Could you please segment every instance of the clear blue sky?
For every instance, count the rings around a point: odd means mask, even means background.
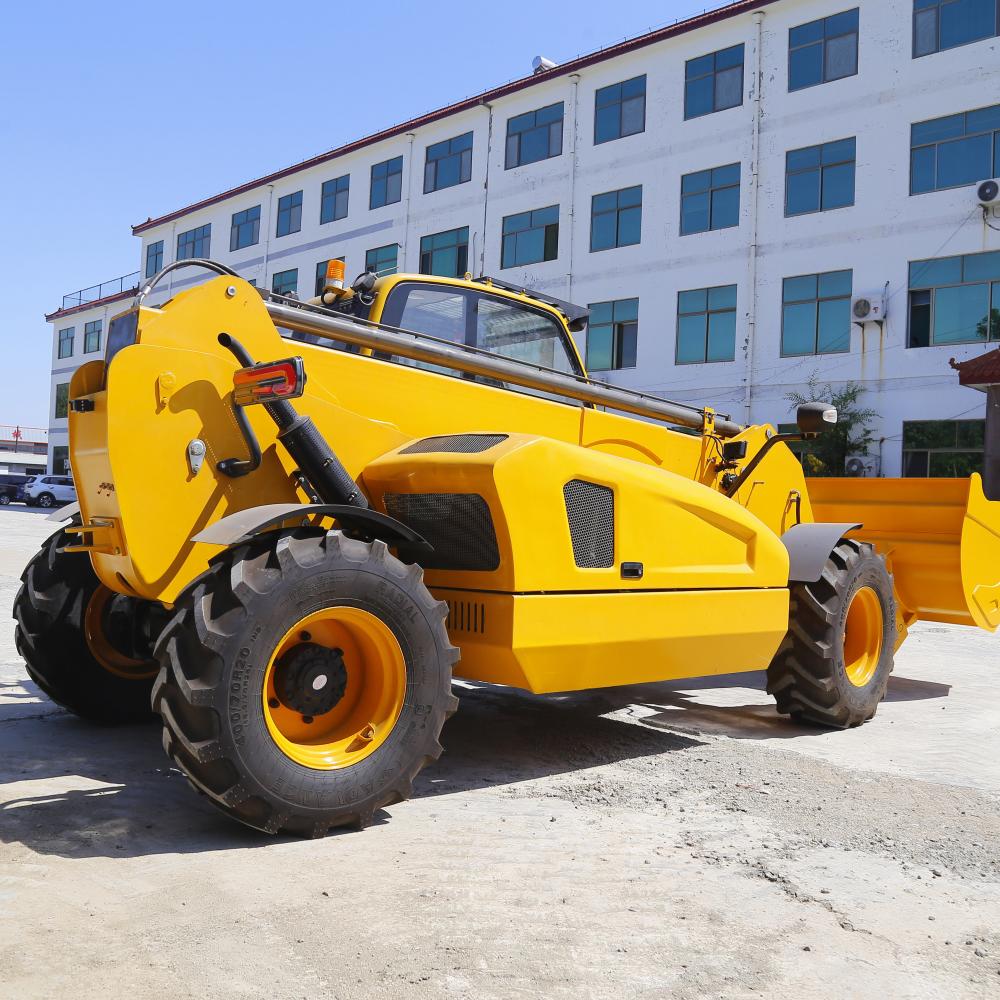
[[[0,210],[0,271],[3,299],[0,315],[0,423],[48,426],[50,331],[43,314],[58,308],[63,294],[138,269],[139,245],[129,226],[436,107],[526,74],[536,53],[560,62],[719,4],[718,0],[632,0],[610,6],[590,0],[511,0],[494,8],[441,2],[305,3],[176,1],[167,5],[40,0],[5,5],[0,44]]]

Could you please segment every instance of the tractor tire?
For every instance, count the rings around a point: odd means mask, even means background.
[[[440,731],[459,703],[451,692],[452,666],[459,656],[445,629],[446,604],[435,600],[424,585],[421,569],[397,560],[382,541],[366,543],[333,531],[301,528],[270,532],[224,553],[176,600],[175,613],[156,646],[161,665],[152,700],[164,723],[164,749],[195,788],[230,817],[266,833],[317,837],[338,826],[366,827],[378,809],[410,797],[415,774],[441,754]]]
[[[22,573],[22,585],[14,600],[15,644],[26,665],[29,677],[50,699],[80,717],[106,724],[135,722],[153,719],[150,697],[158,667],[150,652],[138,655],[121,640],[121,625],[132,620],[136,600],[119,597],[100,583],[86,553],[59,551],[74,539],[61,530],[47,540]],[[128,602],[113,623],[110,617],[116,602]]]
[[[795,583],[791,588],[789,632],[767,671],[767,690],[776,700],[779,713],[830,728],[852,728],[872,718],[883,698],[893,666],[896,612],[892,580],[882,559],[869,544],[842,538],[830,555],[819,580],[814,583]]]

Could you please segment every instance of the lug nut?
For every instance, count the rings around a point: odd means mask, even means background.
[[[279,707],[279,700],[276,698],[269,698],[268,703],[269,707],[274,708]]]
[[[301,641],[306,642],[311,640],[311,634],[307,631],[302,631],[299,637]]]

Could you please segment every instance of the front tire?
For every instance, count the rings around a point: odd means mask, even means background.
[[[819,580],[813,583],[795,583],[791,588],[789,633],[767,671],[767,691],[776,698],[778,712],[835,729],[857,726],[873,717],[885,693],[893,665],[896,612],[892,580],[882,559],[869,544],[842,538],[830,555]]]
[[[444,626],[445,606],[429,595],[418,567],[403,565],[380,540],[370,544],[330,532],[302,528],[268,533],[224,554],[178,598],[175,615],[156,647],[161,666],[152,699],[164,722],[164,749],[194,786],[227,815],[264,832],[318,837],[337,826],[365,827],[378,809],[407,798],[418,770],[441,754],[440,729],[458,705],[451,692],[452,665],[458,657]]]
[[[157,670],[150,652],[137,652],[128,644],[129,633],[136,620],[139,603],[149,608],[149,604],[115,594],[101,584],[86,553],[59,551],[75,539],[61,530],[51,537],[26,567],[14,604],[15,644],[34,683],[55,702],[79,716],[102,723],[132,722],[151,719],[150,693]]]

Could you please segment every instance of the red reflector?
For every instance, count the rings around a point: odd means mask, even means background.
[[[243,406],[299,397],[303,394],[305,385],[305,372],[302,358],[298,357],[279,361],[259,364],[238,370],[233,377],[233,399],[236,404]]]

